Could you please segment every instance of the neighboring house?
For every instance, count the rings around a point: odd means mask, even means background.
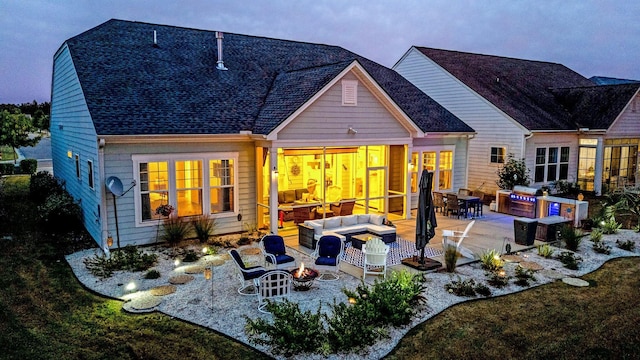
[[[173,215],[189,219],[203,214],[215,218],[216,234],[231,233],[255,226],[277,233],[284,209],[279,202],[284,190],[295,190],[294,206],[302,206],[308,184],[317,184],[318,208],[343,199],[356,198],[358,212],[387,214],[390,219],[410,217],[415,166],[410,165],[412,148],[428,148],[449,157],[440,163],[441,185],[451,189],[464,186],[468,138],[474,135],[474,130],[393,71],[340,47],[118,20],[111,20],[64,42],[54,56],[51,119],[54,176],[65,180],[68,191],[81,202],[85,226],[96,242],[104,247],[107,236],[119,237],[120,245],[153,243],[163,218],[155,212],[160,205],[169,204],[175,208]],[[131,191],[115,198],[105,187],[105,180],[115,175],[125,187],[136,182]]]
[[[640,83],[640,81],[636,80],[626,79],[613,78],[609,77],[595,76],[593,76],[588,79],[590,80],[597,85],[616,85],[623,84],[636,83]]]
[[[583,190],[599,193],[615,187],[638,184],[638,146],[640,142],[640,114],[636,111],[640,101],[638,93],[640,83],[626,83],[617,85],[597,86],[588,79],[560,64],[444,50],[422,47],[411,47],[393,68],[432,98],[476,130],[478,134],[470,141],[468,159],[469,164],[468,185],[470,189],[496,190],[497,171],[503,164],[508,153],[517,158],[524,158],[531,175],[531,186],[540,187],[561,180],[578,183]]]

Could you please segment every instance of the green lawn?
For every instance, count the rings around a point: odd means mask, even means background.
[[[213,331],[160,314],[132,315],[123,311],[121,302],[94,295],[79,285],[63,257],[64,253],[91,243],[80,235],[50,238],[36,231],[36,212],[28,197],[28,177],[12,177],[0,179],[0,238],[11,235],[0,242],[0,359],[252,359],[268,358],[263,354]],[[500,358],[545,359],[552,358],[575,359],[609,359],[638,358],[637,351],[640,341],[640,258],[612,260],[601,269],[584,277],[592,286],[585,288],[576,288],[557,282],[507,296],[466,302],[448,309],[413,329],[387,358],[392,359],[491,359]]]

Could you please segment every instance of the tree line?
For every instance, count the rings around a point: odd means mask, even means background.
[[[11,104],[0,104],[0,146],[6,146],[11,147],[14,153],[16,148],[28,146],[34,146],[40,141],[41,136],[35,134],[40,131],[49,129],[50,123],[49,115],[50,111],[50,102],[38,104],[35,100],[31,103],[24,103],[19,105]]]

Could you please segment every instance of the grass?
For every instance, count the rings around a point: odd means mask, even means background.
[[[518,293],[506,296],[463,303],[448,309],[410,331],[386,359],[488,359],[505,358],[540,359],[555,358],[570,359],[635,358],[640,337],[640,328],[636,325],[640,320],[640,299],[637,295],[640,284],[640,258],[623,258],[610,261],[600,269],[583,277],[592,284],[587,288],[571,287],[559,281]]]
[[[79,284],[63,258],[64,252],[84,244],[67,240],[55,248],[50,245],[53,241],[37,233],[31,217],[13,213],[30,210],[23,177],[8,177],[0,180],[0,210],[12,216],[0,217],[0,235],[8,234],[8,221],[21,221],[20,232],[12,235],[13,240],[0,240],[0,346],[2,359],[70,359],[183,359],[192,358],[223,359],[269,358],[262,353],[211,330],[190,324],[159,313],[135,315],[122,312],[122,302],[94,295]],[[640,299],[637,295],[640,284],[640,258],[625,258],[610,261],[597,271],[582,277],[593,285],[587,288],[575,288],[556,282],[511,295],[462,303],[444,311],[410,331],[387,358],[392,359],[444,359],[513,358],[536,359],[557,358],[574,359],[613,358],[634,358],[640,337]]]
[[[12,160],[16,159],[16,155],[12,148],[8,146],[0,146],[0,152],[2,155],[1,159],[4,161],[7,160]]]

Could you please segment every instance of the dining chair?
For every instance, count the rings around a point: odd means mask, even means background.
[[[452,213],[450,214],[456,213],[458,219],[460,216],[463,211],[463,207],[458,199],[458,196],[455,194],[447,194],[447,200],[446,211],[448,217],[449,213]]]
[[[433,200],[434,210],[437,212],[438,209],[440,209],[440,212],[443,213],[445,212],[445,203],[443,194],[439,192],[434,192],[433,195]]]
[[[458,191],[458,195],[461,196],[470,196],[471,194],[471,190],[464,188],[460,188]]]
[[[481,191],[477,190],[478,191],[473,191],[473,196],[478,197],[479,199],[478,203],[475,205],[477,205],[474,211],[474,217],[482,216],[483,214],[483,207],[485,195],[485,193]]]
[[[312,220],[316,218],[316,206],[293,206],[294,220],[294,224],[302,223],[307,220]]]

